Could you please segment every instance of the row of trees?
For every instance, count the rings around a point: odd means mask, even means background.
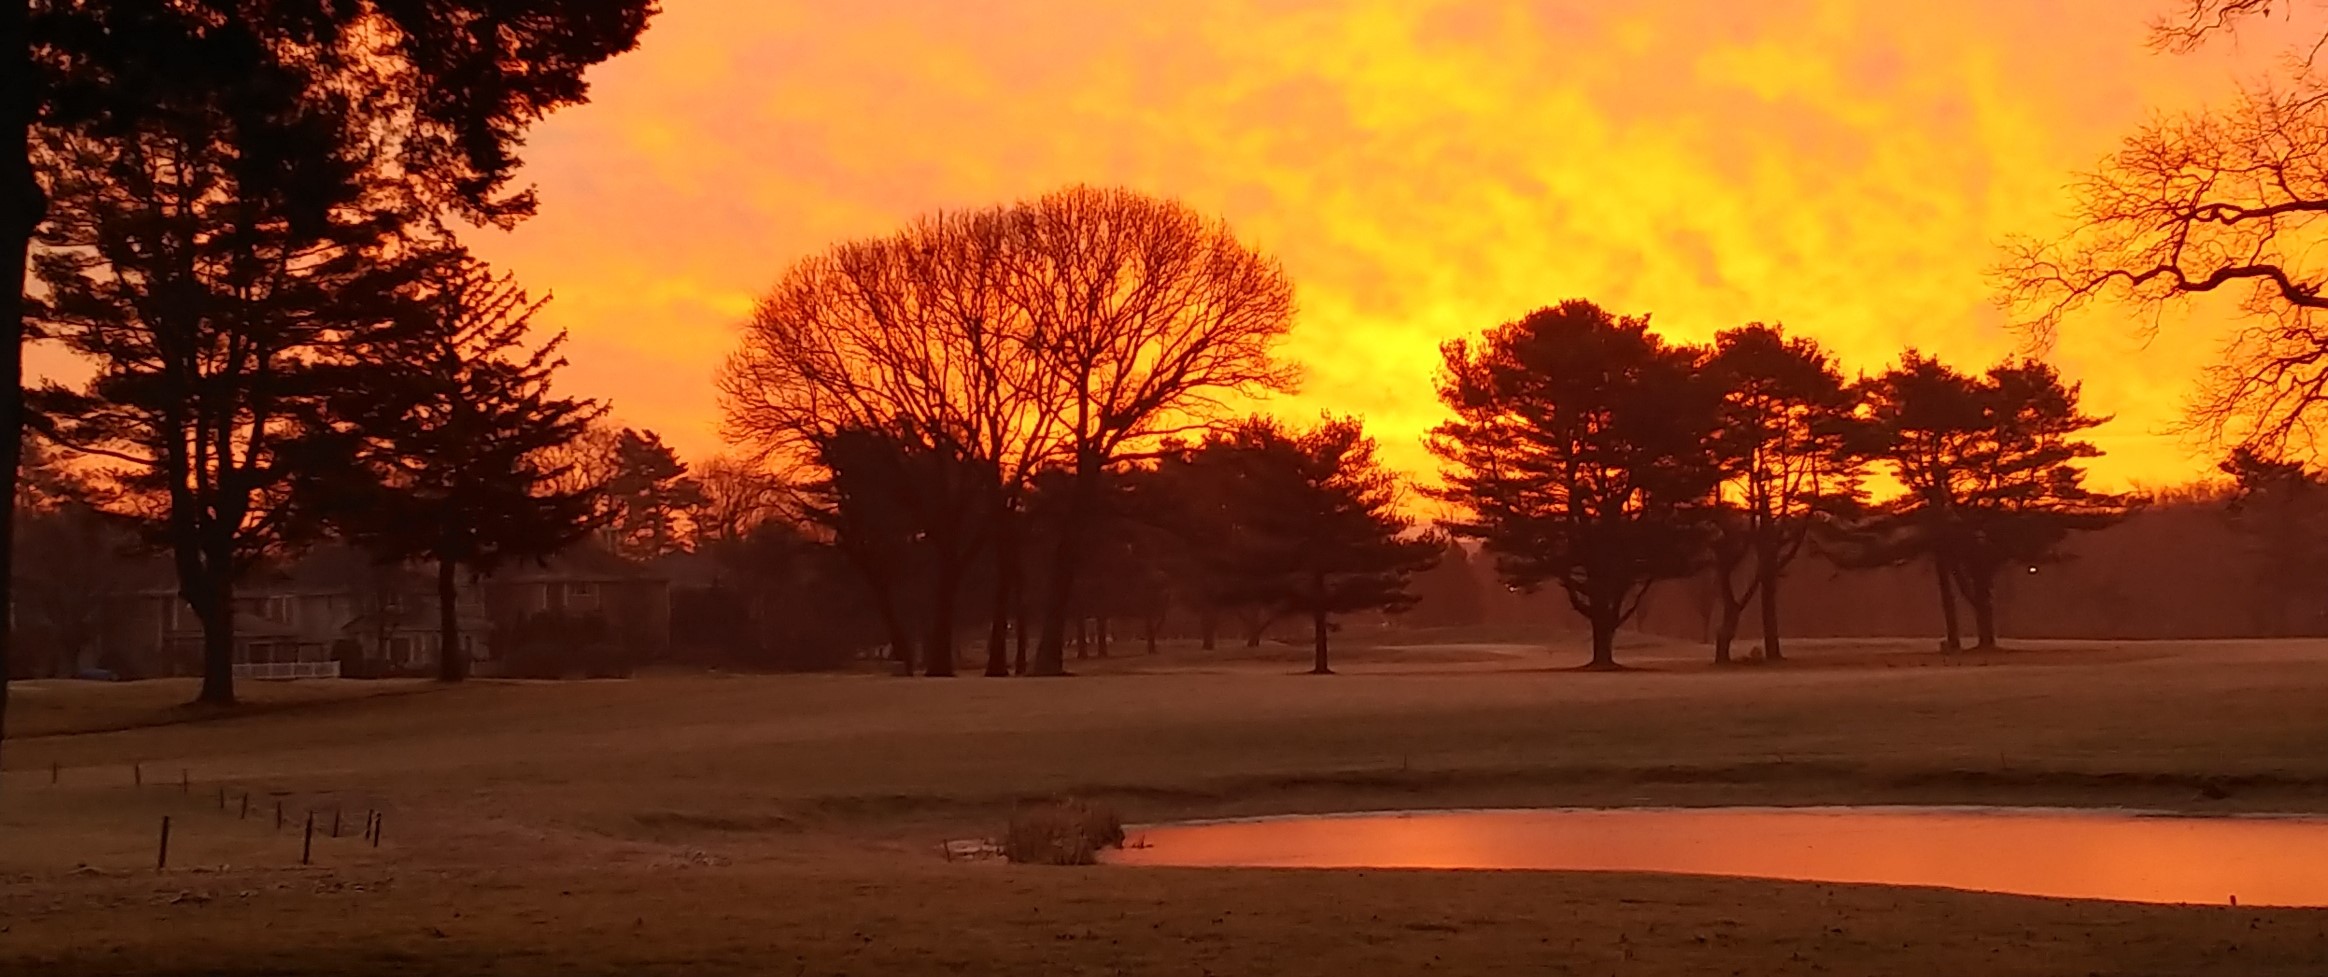
[[[797,467],[803,521],[857,569],[894,649],[918,648],[922,671],[951,675],[965,622],[986,622],[986,672],[1059,674],[1070,612],[1126,579],[1154,605],[1166,596],[1208,622],[1238,610],[1312,617],[1322,672],[1330,616],[1411,601],[1406,585],[1445,545],[1399,517],[1398,488],[1354,419],[1331,419],[1304,433],[1258,418],[1224,425],[1217,410],[1228,397],[1288,389],[1293,377],[1270,351],[1291,316],[1291,289],[1275,265],[1179,205],[1129,193],[1078,188],[1001,208],[935,215],[887,238],[846,244],[796,265],[763,301],[720,379],[730,436],[763,464]],[[1484,544],[1511,587],[1558,586],[1594,628],[1594,664],[1613,666],[1613,636],[1655,582],[1711,571],[1722,598],[1716,656],[1726,660],[1748,609],[1759,607],[1763,655],[1781,658],[1780,582],[1788,565],[1813,544],[1859,566],[1929,559],[1949,621],[1948,648],[1962,644],[1954,607],[1969,605],[1977,644],[1995,644],[1994,578],[2008,566],[2054,559],[2065,535],[2119,518],[2132,500],[2085,489],[2079,464],[2098,452],[2078,435],[2101,421],[2078,410],[2078,389],[2037,361],[2010,361],[1975,377],[1912,351],[1881,376],[1850,380],[1815,342],[1760,324],[1723,332],[1706,348],[1668,343],[1635,318],[1574,300],[1447,346],[1440,395],[1456,417],[1431,435],[1443,467],[1434,494],[1461,514],[1444,527]],[[1878,469],[1899,491],[1872,503],[1865,482]],[[1041,634],[1031,666],[1022,652],[1028,630]]]
[[[1445,346],[1441,397],[1456,416],[1430,436],[1445,485],[1434,493],[1463,512],[1448,528],[1482,542],[1508,583],[1529,589],[1555,583],[1593,627],[1593,667],[1614,667],[1614,636],[1656,582],[1711,571],[1722,602],[1715,654],[1725,661],[1748,602],[1759,602],[1764,655],[1780,658],[1780,584],[1787,566],[1809,545],[1825,545],[1846,564],[1877,565],[1927,559],[1934,569],[1951,649],[1962,646],[1955,608],[1959,597],[1972,609],[1978,645],[1995,645],[1994,580],[2006,567],[2054,560],[2067,534],[2120,519],[2134,500],[2086,489],[2079,463],[2100,453],[2078,434],[2102,422],[2078,409],[2078,389],[2041,362],[2015,360],[1971,376],[1913,350],[1879,376],[1849,381],[1815,342],[1758,324],[1723,332],[1707,348],[1668,342],[1650,331],[1647,317],[1622,316],[1577,299]],[[1872,468],[1891,478],[1899,491],[1872,504],[1864,482]]]

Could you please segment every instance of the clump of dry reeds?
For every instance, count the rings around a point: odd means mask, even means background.
[[[1112,808],[1079,799],[1067,799],[1055,802],[1023,806],[1013,813],[1002,844],[1006,858],[1013,863],[1060,865],[1087,865],[1095,863],[1100,849],[1122,846],[1125,837],[1120,817]]]

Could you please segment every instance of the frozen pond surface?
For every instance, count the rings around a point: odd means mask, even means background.
[[[1827,808],[1583,809],[1398,812],[1190,823],[1129,828],[1129,847],[1104,859],[1118,865],[1640,871],[1829,882],[1916,885],[2070,898],[2273,906],[2328,906],[2328,817],[2192,817],[2137,812],[2018,808],[1831,807]]]

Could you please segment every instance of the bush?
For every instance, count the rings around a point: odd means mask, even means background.
[[[1122,846],[1125,837],[1120,817],[1110,808],[1080,800],[1070,799],[1018,809],[1009,823],[1003,846],[1005,857],[1013,863],[1060,865],[1087,865],[1095,863],[1100,849]]]

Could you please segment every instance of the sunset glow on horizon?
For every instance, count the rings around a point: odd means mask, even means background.
[[[1420,435],[1443,416],[1432,390],[1439,344],[1571,296],[1653,316],[1666,334],[1691,341],[1745,321],[1775,321],[1826,342],[1852,370],[1877,370],[1911,344],[1968,368],[1985,367],[2018,346],[1986,276],[2004,236],[2056,230],[2069,182],[2150,115],[2217,104],[2274,66],[2287,24],[2276,18],[2191,56],[2153,53],[2143,42],[2157,4],[2083,0],[2038,5],[2002,0],[1910,7],[1835,0],[1737,4],[1716,0],[1610,3],[1467,0],[1178,0],[1168,3],[672,0],[637,51],[593,71],[593,104],[558,114],[532,132],[524,176],[539,186],[543,212],[511,234],[472,232],[477,251],[557,298],[542,321],[571,332],[569,390],[611,400],[622,423],[653,428],[692,459],[720,451],[712,376],[756,296],[797,259],[847,239],[882,234],[926,211],[998,204],[1073,183],[1132,186],[1227,218],[1245,240],[1282,260],[1300,289],[1301,317],[1285,352],[1308,368],[1304,391],[1270,409],[1297,417],[1323,410],[1362,414],[1393,464],[1428,472]],[[2169,321],[2147,344],[2124,316],[2100,309],[2071,322],[2052,358],[2114,422],[2096,431],[2099,483],[2189,481],[2212,465],[2165,431],[2220,331],[2207,320]]]

